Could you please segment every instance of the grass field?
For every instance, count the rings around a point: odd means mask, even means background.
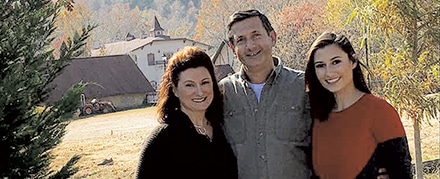
[[[98,179],[105,178],[134,178],[138,161],[139,155],[141,151],[142,144],[149,132],[157,123],[155,120],[155,108],[144,108],[93,116],[73,121],[67,128],[67,132],[63,139],[62,143],[58,147],[53,150],[53,154],[57,155],[51,167],[57,169],[66,163],[74,154],[78,154],[82,156],[76,166],[79,167],[79,172],[72,178],[94,178]],[[113,158],[113,165],[106,165],[98,166],[101,160]]]
[[[75,178],[86,178],[90,179],[115,178],[134,178],[142,145],[150,130],[154,128],[157,124],[155,117],[155,107],[144,108],[93,116],[76,120],[69,124],[67,128],[67,132],[63,139],[62,143],[58,146],[52,152],[56,157],[51,166],[56,171],[69,160],[73,155],[78,154],[82,156],[76,165],[80,171],[72,177]],[[424,160],[429,160],[439,158],[440,153],[439,148],[440,130],[438,121],[431,120],[431,125],[423,124],[422,129],[422,151]],[[413,130],[411,121],[403,119],[403,123],[408,137],[411,152],[414,157]],[[113,158],[113,165],[97,165],[101,160]],[[425,177],[432,179],[439,179],[439,174]]]

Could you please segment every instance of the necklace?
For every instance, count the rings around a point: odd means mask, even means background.
[[[207,134],[207,132],[206,128],[201,125],[198,125],[194,124],[194,126],[197,132],[202,135],[206,137],[211,143],[212,141],[211,137]]]
[[[198,125],[194,124],[195,128],[198,133],[203,135],[207,135],[206,132],[206,127],[205,129],[202,125]]]

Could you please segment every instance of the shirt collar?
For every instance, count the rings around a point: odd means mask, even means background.
[[[273,56],[272,58],[274,62],[275,66],[274,70],[270,73],[268,78],[267,78],[265,83],[267,84],[271,84],[274,83],[280,74],[281,70],[283,67],[282,63],[279,57]],[[249,82],[249,79],[243,68],[243,64],[242,67],[240,69],[239,74],[242,79],[248,82]]]

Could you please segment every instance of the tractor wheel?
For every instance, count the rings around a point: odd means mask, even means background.
[[[83,110],[83,112],[85,115],[89,115],[93,113],[93,109],[92,108],[88,106],[89,107],[85,107]]]

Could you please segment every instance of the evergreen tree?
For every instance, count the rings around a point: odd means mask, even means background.
[[[85,40],[94,26],[88,26],[62,44],[58,58],[53,55],[54,49],[49,45],[53,41],[54,21],[62,7],[72,10],[73,0],[59,0],[55,3],[51,0],[37,0],[33,1],[23,0],[2,0],[0,4],[0,110],[0,178],[66,178],[74,174],[78,170],[72,166],[78,161],[79,156],[73,156],[69,162],[59,171],[55,172],[50,170],[49,165],[53,156],[49,153],[60,141],[65,132],[65,128],[79,104],[79,96],[85,88],[85,84],[79,84],[72,87],[60,101],[51,106],[40,107],[53,89],[50,85],[54,78],[59,75],[70,60],[82,53]]]

